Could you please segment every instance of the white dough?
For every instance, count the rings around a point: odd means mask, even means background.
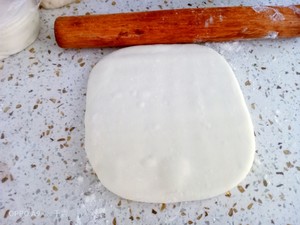
[[[78,1],[76,0],[41,0],[41,6],[44,8],[49,9],[53,9],[62,7],[69,4]]]
[[[40,26],[39,13],[38,8],[39,4],[38,1],[32,0],[0,0],[0,60],[1,60],[21,51],[27,47],[35,41],[39,33]]]
[[[129,47],[114,52],[103,59],[93,68],[88,82],[86,115],[85,120],[86,138],[85,145],[88,158],[103,185],[115,194],[127,199],[145,202],[155,202],[162,203],[206,199],[223,193],[234,187],[245,178],[251,167],[254,157],[255,140],[251,119],[238,83],[232,70],[223,57],[213,50],[207,47],[192,44],[190,45],[161,45]]]

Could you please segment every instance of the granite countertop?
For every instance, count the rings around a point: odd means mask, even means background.
[[[53,24],[56,17],[62,15],[79,15],[89,13],[110,13],[177,8],[206,7],[237,5],[253,5],[253,1],[219,1],[215,0],[199,1],[162,0],[152,1],[82,0],[81,2],[55,10],[41,10],[41,29],[38,39],[25,50],[0,62],[0,224],[183,224],[291,224],[295,225],[300,224],[300,115],[300,39],[245,41],[226,43],[209,43],[205,44],[222,54],[229,62],[237,76],[254,124],[256,140],[256,154],[252,170],[243,182],[225,194],[207,200],[172,204],[148,204],[124,200],[105,189],[97,178],[86,157],[84,146],[84,120],[86,87],[88,76],[93,66],[103,57],[116,49],[77,49],[67,50],[59,48],[56,44],[53,32]],[[300,1],[259,0],[255,5],[300,4]]]

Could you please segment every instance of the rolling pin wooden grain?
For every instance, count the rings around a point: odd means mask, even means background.
[[[99,15],[74,16],[58,17],[55,22],[55,28],[54,28],[56,40],[59,46],[65,48],[113,47],[150,44],[197,43],[211,41],[228,41],[248,39],[271,38],[288,38],[300,36],[300,5],[292,5],[294,6],[277,7],[273,6],[247,7],[228,7],[206,8],[166,10],[143,12]]]

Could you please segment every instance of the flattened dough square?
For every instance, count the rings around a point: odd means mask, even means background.
[[[114,193],[124,198],[144,202],[172,202],[198,200],[212,197],[228,191],[244,179],[252,166],[255,145],[253,128],[250,116],[238,83],[232,70],[223,57],[208,47],[192,45],[159,45],[130,47],[115,51],[101,60],[93,69],[90,75],[88,83],[85,123],[86,134],[85,147],[90,162],[103,185]]]

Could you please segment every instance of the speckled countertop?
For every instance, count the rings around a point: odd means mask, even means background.
[[[245,97],[255,127],[256,143],[256,153],[254,165],[249,175],[239,186],[220,196],[208,200],[173,204],[146,204],[124,200],[106,190],[100,183],[87,160],[84,148],[84,119],[86,86],[89,73],[95,64],[114,49],[63,50],[56,45],[53,33],[53,23],[56,17],[62,15],[76,15],[90,13],[106,13],[163,9],[239,5],[253,5],[253,1],[222,1],[212,0],[204,1],[168,0],[152,1],[85,0],[57,10],[41,10],[41,32],[35,43],[23,51],[0,62],[0,224],[166,224],[291,224],[296,225],[300,224],[300,46],[300,39],[278,40],[262,40],[258,41],[205,44],[219,52],[229,61],[235,72]],[[300,1],[292,1],[260,0],[254,4],[300,4]]]

